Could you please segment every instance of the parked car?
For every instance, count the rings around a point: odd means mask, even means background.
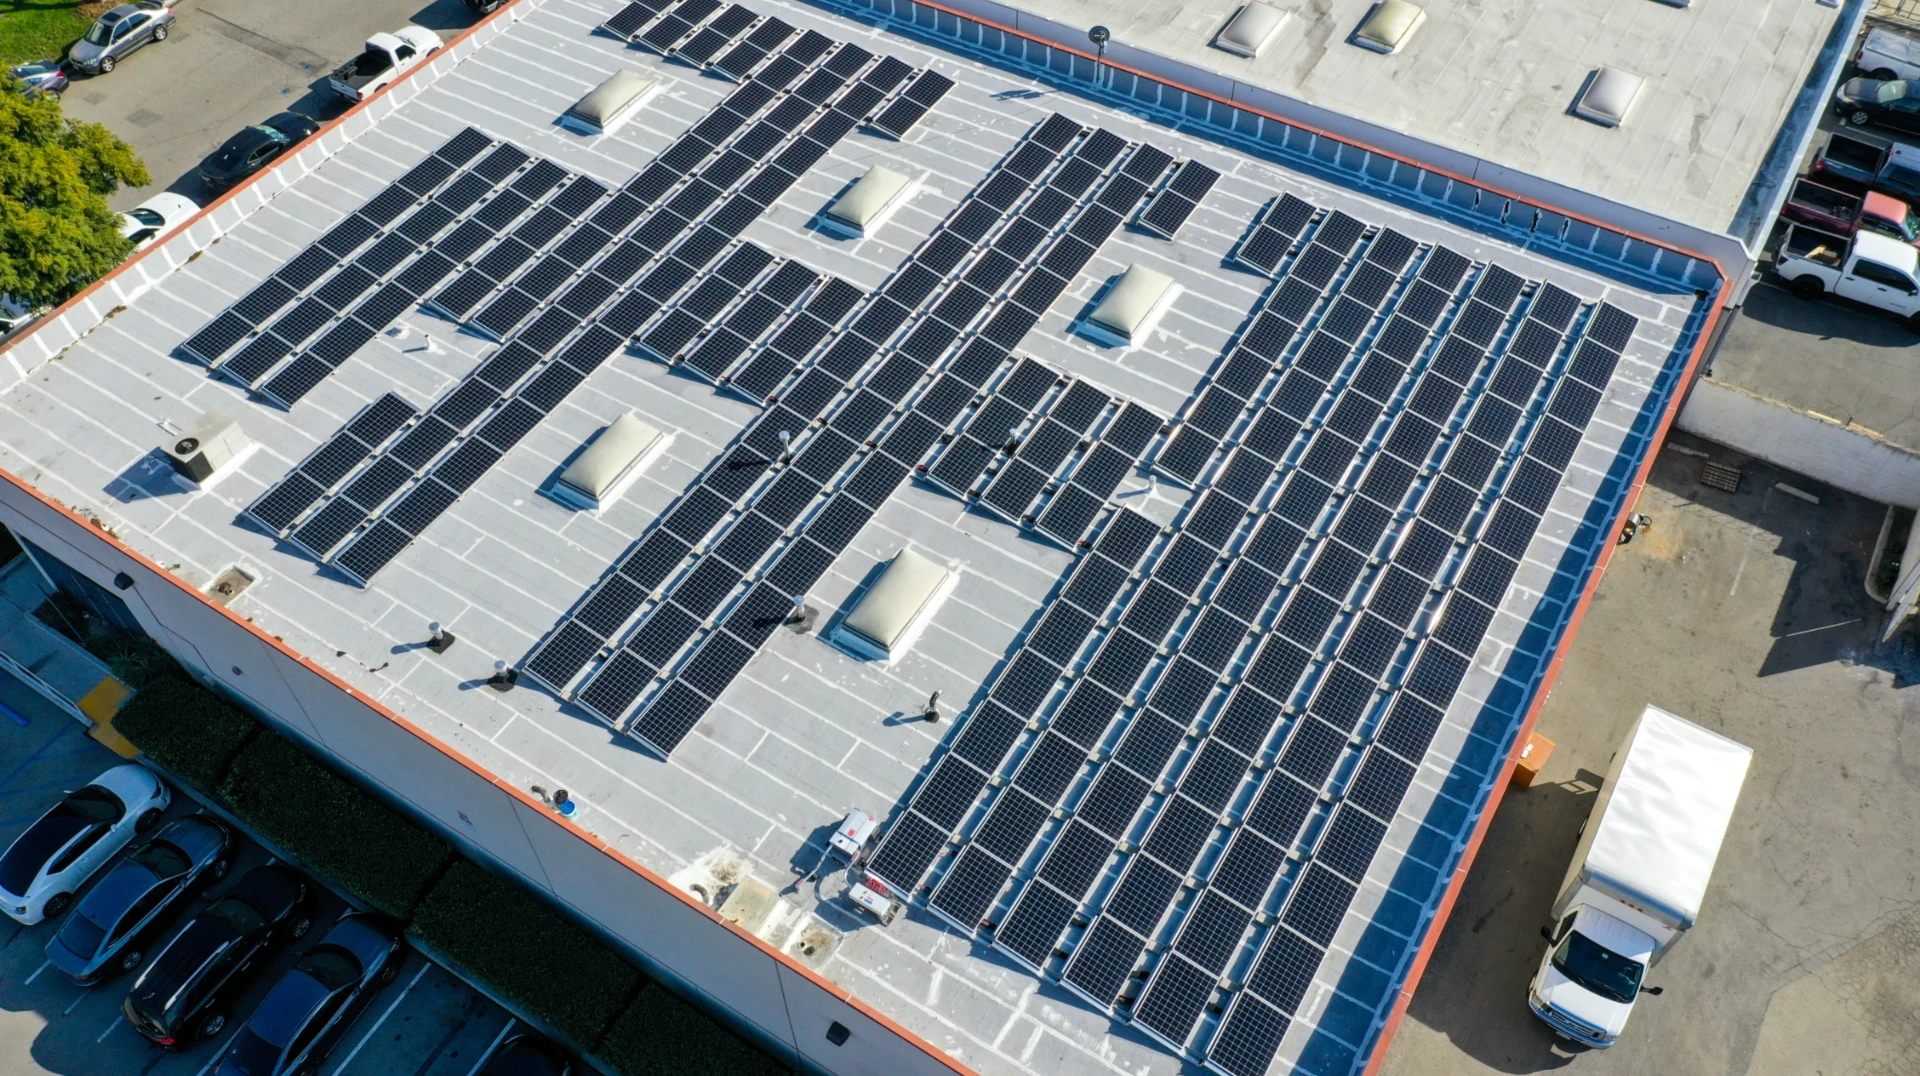
[[[154,933],[207,885],[226,876],[232,834],[221,823],[200,813],[170,822],[140,848],[112,868],[73,909],[46,948],[49,961],[78,985],[91,985],[140,966]]]
[[[478,15],[485,16],[502,7],[507,0],[464,0],[465,6]]]
[[[1920,42],[1883,27],[1875,27],[1868,32],[1853,59],[1854,65],[1872,79],[1883,81],[1902,79],[1920,79]]]
[[[299,113],[286,112],[274,116],[261,124],[246,127],[231,137],[201,164],[198,177],[214,190],[224,191],[256,173],[319,130],[319,123]]]
[[[1775,260],[1775,270],[1797,297],[1811,299],[1827,293],[1895,314],[1920,331],[1920,249],[1883,235],[1862,231],[1850,239],[1801,225],[1790,226]]]
[[[377,33],[368,38],[362,53],[333,71],[330,77],[330,85],[334,92],[349,101],[357,103],[388,85],[439,49],[441,41],[432,30],[410,24],[394,33]]]
[[[220,1060],[215,1076],[307,1076],[317,1070],[379,990],[396,975],[405,953],[398,926],[371,913],[348,913],[271,988]]]
[[[1863,126],[1870,123],[1911,133],[1920,132],[1920,82],[1888,81],[1855,78],[1843,83],[1835,93],[1835,109],[1842,122],[1855,126]]]
[[[201,207],[190,199],[171,192],[163,192],[148,199],[138,206],[120,215],[120,234],[134,243],[134,251],[145,249],[161,236],[192,217]]]
[[[1893,237],[1912,244],[1920,244],[1920,218],[1906,202],[1880,192],[1851,193],[1802,178],[1795,181],[1781,215],[1788,220],[1812,225],[1816,228],[1842,235],[1851,235],[1863,228]]]
[[[64,914],[88,879],[138,834],[145,834],[157,825],[170,801],[170,791],[162,781],[139,764],[127,763],[107,771],[83,788],[70,793],[25,831],[0,857],[0,909],[26,926]]]
[[[57,60],[43,60],[15,65],[9,68],[9,73],[23,84],[25,94],[29,99],[42,95],[58,99],[67,88],[70,80],[64,65]]]
[[[102,14],[69,51],[68,63],[89,74],[109,74],[121,60],[148,43],[165,40],[176,17],[169,5],[158,0],[140,0],[136,3],[122,4]]]
[[[571,1076],[576,1071],[570,1059],[558,1046],[537,1034],[520,1034],[504,1040],[483,1059],[472,1076]]]
[[[1811,176],[1823,183],[1863,190],[1876,190],[1909,200],[1920,199],[1920,148],[1865,135],[1835,131],[1830,134],[1812,163]]]
[[[152,958],[133,984],[121,1007],[128,1024],[157,1045],[178,1050],[218,1035],[228,1024],[227,1008],[250,981],[250,974],[284,945],[307,934],[312,924],[308,885],[284,868],[269,865],[253,868],[183,928]]]

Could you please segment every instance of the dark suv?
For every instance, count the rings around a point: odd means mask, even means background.
[[[178,1050],[220,1033],[229,1023],[226,1008],[250,981],[252,973],[283,945],[306,934],[312,925],[307,883],[282,868],[264,865],[250,871],[190,922],[161,950],[134,983],[121,1008],[129,1024],[154,1043]]]

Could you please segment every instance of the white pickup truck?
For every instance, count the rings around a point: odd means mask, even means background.
[[[394,81],[440,48],[441,40],[432,30],[410,24],[394,33],[376,33],[369,38],[362,53],[335,70],[330,77],[330,87],[345,99],[355,102],[365,99]]]
[[[1885,235],[1862,231],[1851,239],[1801,225],[1790,226],[1776,259],[1775,270],[1798,298],[1813,298],[1829,293],[1899,315],[1920,331],[1920,249]]]

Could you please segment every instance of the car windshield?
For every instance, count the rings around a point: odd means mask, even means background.
[[[89,785],[69,795],[57,809],[67,811],[88,822],[109,823],[118,821],[123,809],[119,800],[110,792],[96,785]]]
[[[76,913],[69,916],[58,935],[59,941],[67,950],[84,959],[93,958],[106,934],[105,929],[91,921],[83,914]]]
[[[1905,81],[1890,81],[1881,83],[1874,89],[1874,97],[1877,102],[1885,104],[1906,99],[1909,95],[1909,83]]]
[[[243,1076],[265,1076],[272,1071],[280,1055],[281,1047],[266,1041],[249,1028],[236,1036],[222,1071],[239,1073]]]
[[[237,935],[252,934],[265,926],[265,919],[254,906],[238,898],[228,897],[217,902],[208,908],[204,914],[206,919],[222,924]]]
[[[57,70],[57,64],[51,61],[37,61],[16,66],[12,69],[12,73],[18,77],[27,78],[52,73]]]
[[[111,41],[113,30],[119,20],[103,18],[94,23],[86,33],[84,39],[87,43],[98,46],[104,46]]]
[[[140,224],[152,227],[162,226],[165,222],[164,217],[156,211],[150,208],[142,206],[128,211],[128,215]]]
[[[19,837],[0,860],[0,888],[18,896],[24,896],[43,867],[55,854],[86,828],[87,822],[57,807]]]
[[[169,879],[184,873],[191,868],[191,860],[184,852],[166,841],[154,840],[129,857],[129,861],[145,867],[158,879]]]
[[[1613,952],[1576,930],[1569,932],[1554,954],[1551,965],[1570,979],[1594,993],[1621,1003],[1630,1003],[1637,995],[1645,968],[1640,962]]]
[[[290,136],[273,127],[265,125],[256,125],[253,129],[260,132],[277,141],[282,142],[290,141]]]

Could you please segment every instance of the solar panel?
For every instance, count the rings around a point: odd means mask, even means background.
[[[1166,959],[1159,967],[1153,981],[1134,1008],[1134,1021],[1176,1045],[1183,1045],[1198,1020],[1215,985],[1215,976],[1177,955]]]
[[[1180,885],[1181,875],[1143,856],[1134,856],[1129,861],[1118,883],[1107,898],[1104,916],[1143,935],[1151,935],[1169,910],[1169,905]]]
[[[1084,680],[1074,685],[1066,700],[1056,712],[1048,725],[1049,731],[1072,742],[1083,750],[1091,748],[1101,741],[1123,705],[1121,697],[1097,684]],[[1057,604],[1055,611],[1069,608]]]
[[[1265,1076],[1290,1024],[1288,1017],[1275,1008],[1250,995],[1243,994],[1237,998],[1209,1048],[1208,1058],[1210,1063],[1232,1076]]]
[[[1279,769],[1297,778],[1308,787],[1317,789],[1323,786],[1347,742],[1346,735],[1321,721],[1309,718],[1301,720],[1296,726],[1278,760]]]
[[[1263,835],[1283,848],[1291,845],[1316,801],[1316,790],[1281,773],[1270,773],[1246,817],[1246,827]]]
[[[1265,894],[1285,862],[1285,849],[1250,829],[1241,829],[1234,836],[1213,873],[1209,885],[1215,890],[1240,904],[1243,908],[1256,911],[1261,908]]]
[[[1125,982],[1144,945],[1140,938],[1110,919],[1102,918],[1082,938],[1062,975],[1063,981],[1104,1004],[1111,1004]]]
[[[1312,863],[1291,893],[1281,920],[1310,939],[1323,945],[1330,943],[1354,895],[1355,886],[1337,876],[1319,863]]]
[[[1289,699],[1311,659],[1313,652],[1307,647],[1279,635],[1270,635],[1263,641],[1257,654],[1246,670],[1245,681],[1274,699],[1282,701]]]
[[[952,754],[971,763],[985,772],[996,772],[1014,741],[1025,726],[1025,718],[992,701],[987,701],[978,707],[965,722],[952,747]]]
[[[1401,693],[1395,697],[1376,735],[1376,741],[1405,759],[1416,762],[1422,760],[1444,714],[1441,709],[1409,694]]]
[[[978,829],[973,834],[973,844],[1004,861],[1018,862],[1048,817],[1049,807],[1020,789],[1008,787],[996,798]]]
[[[1191,867],[1212,834],[1218,820],[1216,813],[1176,793],[1162,804],[1141,848],[1143,852],[1176,874],[1184,875]]]
[[[962,851],[954,864],[943,877],[929,901],[930,907],[945,914],[957,923],[970,926],[978,923],[991,906],[1011,873],[1009,868],[977,847],[970,847]]]
[[[1250,764],[1249,760],[1220,741],[1210,740],[1203,744],[1180,778],[1180,794],[1217,813],[1227,806]]]
[[[1049,730],[1038,738],[1023,760],[1014,777],[1013,786],[1027,792],[1043,804],[1057,804],[1087,759],[1086,749]]]
[[[1102,770],[1078,805],[1077,818],[1116,841],[1127,833],[1136,811],[1149,793],[1148,782],[1120,767],[1107,767]]]
[[[1054,951],[1055,945],[1071,920],[1077,904],[1047,885],[1029,885],[996,933],[995,943],[1037,968],[1046,964]]]

